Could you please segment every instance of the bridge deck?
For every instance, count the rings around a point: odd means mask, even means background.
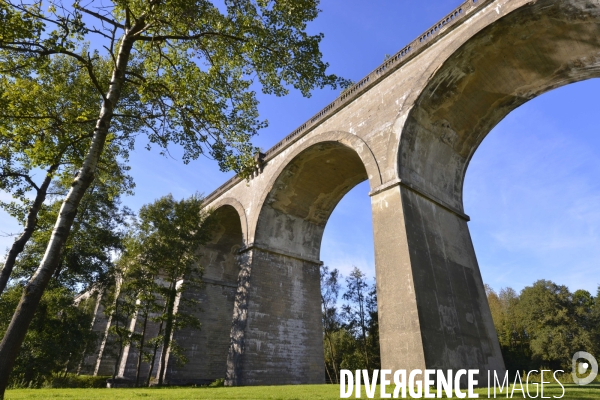
[[[342,109],[351,102],[372,88],[380,81],[418,55],[457,26],[465,21],[474,14],[474,11],[488,3],[494,0],[467,0],[444,17],[418,37],[395,54],[387,59],[370,73],[352,86],[342,92],[340,96],[326,106],[292,132],[277,143],[266,152],[264,162],[266,163],[271,159],[311,131],[316,127]],[[205,204],[209,204],[243,179],[236,175],[220,186],[206,197]]]

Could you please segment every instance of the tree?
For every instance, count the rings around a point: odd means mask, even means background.
[[[90,330],[93,308],[89,309],[83,303],[78,306],[74,304],[75,292],[59,285],[53,283],[43,296],[30,329],[20,350],[11,379],[13,385],[29,387],[40,387],[54,375],[61,374],[76,368],[86,343],[95,340],[95,333]],[[7,327],[10,317],[18,303],[22,288],[21,283],[8,288],[6,292],[0,298],[0,333],[4,332]]]
[[[126,344],[137,343],[139,350],[136,384],[139,384],[139,371],[143,356],[145,343],[149,342],[151,348],[150,373],[151,377],[157,352],[161,348],[158,385],[163,385],[167,354],[176,355],[177,345],[172,338],[175,331],[185,326],[199,327],[199,322],[193,316],[186,312],[186,306],[191,300],[180,297],[182,292],[201,284],[202,269],[199,264],[200,256],[197,249],[211,238],[213,223],[204,209],[202,200],[198,195],[179,201],[174,200],[171,194],[141,208],[138,219],[128,237],[124,253],[118,263],[120,288],[115,291],[114,302],[108,309],[115,322],[112,332],[117,344],[115,371],[119,364],[123,348]],[[159,324],[157,336],[151,339],[146,336],[146,326],[149,319]],[[142,321],[141,333],[129,328],[129,319],[133,316]]]
[[[596,296],[594,298],[594,305],[591,311],[593,323],[592,334],[592,339],[596,346],[595,354],[600,354],[600,284],[598,287]]]
[[[377,307],[376,282],[369,286],[362,271],[355,267],[345,280],[346,286],[342,297],[345,301],[339,314],[337,308],[338,293],[341,288],[339,281],[341,277],[337,269],[331,270],[325,266],[321,266],[321,284],[322,318],[324,338],[325,368],[329,381],[337,383],[340,369],[380,369],[380,357],[378,315]]]
[[[113,171],[102,171],[90,191],[85,194],[73,225],[73,234],[69,236],[59,264],[50,283],[50,289],[43,297],[42,305],[36,312],[32,328],[28,332],[24,346],[18,356],[16,369],[10,381],[30,383],[35,386],[48,379],[51,374],[72,369],[85,353],[87,345],[95,340],[90,328],[90,314],[80,305],[77,311],[73,301],[75,295],[82,290],[95,288],[99,290],[110,285],[114,268],[112,258],[123,246],[124,227],[130,214],[129,209],[120,207],[119,194],[127,187],[128,177],[115,175]],[[50,236],[51,228],[59,209],[60,201],[56,201],[40,210],[37,229],[18,258],[13,275],[13,282],[2,297],[12,301],[10,311],[13,312],[18,302],[17,296],[38,265]],[[47,313],[48,307],[60,310],[59,306],[65,308],[65,318],[48,325],[54,316]],[[4,313],[5,323],[0,332],[4,333],[10,320],[10,314]],[[58,195],[65,189],[58,186],[52,188],[53,196]],[[66,316],[72,316],[78,324],[70,324]],[[74,345],[69,335],[74,335],[80,342]],[[65,331],[61,340],[60,329]]]
[[[0,3],[0,40],[3,42],[9,42],[19,40],[34,40],[40,38],[43,25],[41,21],[30,15],[29,11],[34,13],[40,10],[40,4],[26,5],[22,5],[28,12],[23,12],[16,9],[4,1]]]
[[[107,298],[112,300],[109,304],[105,304],[105,313],[110,317],[111,325],[108,332],[115,339],[116,349],[116,354],[112,377],[113,383],[117,375],[119,367],[125,346],[131,344],[133,340],[133,333],[130,329],[130,319],[136,314],[136,301],[135,294],[126,290],[122,291],[121,289],[124,284],[125,280],[124,274],[117,274],[115,284],[108,293]]]
[[[54,272],[55,284],[76,291],[102,287],[110,284],[114,254],[122,250],[127,220],[132,214],[128,208],[121,206],[120,194],[129,190],[131,186],[130,177],[121,174],[123,170],[116,164],[113,169],[101,171],[89,191],[85,194],[73,223],[72,233],[66,242],[58,267]],[[17,260],[13,276],[13,281],[25,282],[31,278],[44,255],[45,248],[50,238],[53,224],[59,212],[61,201],[57,199],[40,210],[37,220],[37,228],[27,245]],[[51,199],[59,198],[67,189],[57,184],[52,189]]]
[[[334,360],[339,369],[358,370],[366,369],[364,355],[360,341],[350,332],[346,328],[342,327],[331,334],[331,340],[333,347],[336,351],[335,358]]]
[[[181,325],[186,320],[186,316],[178,310],[178,296],[185,290],[194,285],[199,284],[202,273],[202,269],[199,264],[200,256],[197,249],[209,240],[212,234],[210,219],[207,220],[208,214],[202,210],[203,204],[202,199],[196,195],[184,200],[177,202],[170,195],[159,199],[153,203],[143,207],[139,214],[139,230],[144,253],[140,261],[155,276],[161,278],[164,283],[156,288],[165,306],[165,311],[161,317],[161,322],[165,322],[159,371],[159,385],[163,384],[167,353],[172,345],[172,335]]]
[[[145,385],[149,385],[152,369],[162,334],[162,324],[160,317],[166,310],[164,304],[161,305],[157,291],[158,277],[153,269],[142,263],[142,258],[145,251],[142,236],[136,233],[134,224],[125,241],[124,249],[118,263],[120,275],[125,276],[122,280],[122,290],[134,303],[136,320],[142,318],[141,332],[135,332],[135,326],[131,335],[131,340],[139,349],[136,370],[135,387],[139,386],[142,361],[149,361],[151,366],[148,377],[145,381]],[[157,336],[153,338],[147,337],[148,321],[160,323]],[[152,350],[146,350],[147,345]]]
[[[511,288],[503,288],[498,295],[490,286],[486,285],[486,291],[489,305],[499,341],[506,368],[510,371],[517,373],[521,371],[530,369],[532,365],[531,359],[530,340],[525,327],[524,322],[518,312],[519,295]]]
[[[381,365],[380,355],[379,334],[378,314],[376,282],[374,277],[374,281],[370,288],[367,296],[366,307],[368,313],[367,338],[367,347],[372,368],[375,369],[380,369]]]
[[[85,72],[68,57],[60,56],[36,65],[35,76],[21,72],[12,76],[0,76],[0,89],[3,105],[0,115],[0,188],[13,196],[13,202],[0,202],[1,207],[24,224],[24,229],[10,248],[0,275],[0,294],[5,289],[17,259],[38,227],[38,216],[43,207],[47,206],[46,201],[52,184],[68,188],[79,166],[91,139],[90,133],[95,121],[93,114],[97,112],[97,96]],[[123,179],[126,169],[118,160],[126,160],[133,139],[128,130],[137,128],[133,125],[123,130],[120,136],[111,135],[111,141],[99,162],[99,172],[105,176],[107,172]],[[98,68],[108,71],[110,66],[106,60],[98,63]],[[35,182],[40,169],[44,172],[41,181]],[[124,96],[127,103],[130,97]],[[57,192],[52,195],[56,200]],[[120,184],[114,179],[107,179]]]
[[[596,327],[596,323],[594,314],[594,310],[597,301],[594,298],[590,293],[584,290],[577,290],[572,294],[571,298],[574,322],[576,325],[586,332],[592,333]],[[590,337],[589,339],[590,343],[596,342]],[[593,354],[595,349],[590,349]]]
[[[286,94],[290,85],[308,96],[312,87],[335,86],[346,82],[324,72],[328,64],[322,63],[318,45],[323,35],[307,35],[306,23],[318,15],[317,0],[277,1],[227,0],[221,9],[206,0],[167,2],[158,0],[106,2],[96,8],[76,2],[71,6],[56,0],[44,5],[49,11],[43,11],[41,1],[31,6],[6,0],[1,15],[16,15],[17,31],[25,34],[9,34],[0,38],[0,71],[19,71],[13,60],[18,56],[34,67],[36,61],[62,55],[69,57],[85,71],[98,96],[100,109],[83,162],[64,200],[46,251],[37,271],[24,288],[23,295],[0,346],[0,397],[4,392],[10,371],[39,301],[58,264],[81,199],[92,182],[115,118],[122,117],[126,124],[141,121],[150,142],[166,149],[169,143],[180,144],[184,150],[184,162],[209,152],[222,168],[242,171],[249,164],[253,151],[248,139],[266,124],[257,119],[257,102],[252,84],[259,83],[264,93]],[[123,107],[122,96],[131,86],[140,95],[132,107]],[[101,54],[106,54],[112,63],[110,73],[104,74],[99,66]],[[99,47],[90,49],[88,42]]]
[[[554,369],[569,369],[571,364],[571,358],[575,352],[580,350],[593,351],[591,332],[587,330],[584,321],[589,319],[581,314],[592,311],[589,305],[581,307],[581,302],[590,303],[590,293],[579,291],[575,299],[566,286],[557,284],[546,280],[539,280],[529,287],[524,288],[519,297],[517,312],[524,325],[530,340],[530,346],[534,360],[539,366],[545,366]]]
[[[340,287],[339,280],[341,276],[338,269],[329,270],[328,266],[322,265],[320,271],[321,298],[322,314],[322,320],[324,336],[324,341],[326,345],[325,352],[325,368],[331,382],[338,383],[338,371],[337,356],[332,336],[336,331],[340,329],[340,322],[337,313],[337,303]],[[333,374],[329,371],[332,369]]]
[[[597,350],[598,343],[594,335],[597,324],[594,311],[598,300],[582,289],[572,293],[565,286],[544,280],[539,280],[532,285],[524,288],[520,294],[509,288],[501,290],[499,295],[487,285],[486,290],[493,319],[507,369],[515,373],[525,370],[545,368],[569,370],[572,356],[576,351],[584,350],[593,353]]]
[[[344,317],[346,321],[346,328],[353,333],[359,338],[361,350],[364,357],[364,360],[367,370],[372,368],[368,346],[368,342],[367,338],[370,322],[371,323],[368,303],[369,297],[369,287],[366,281],[364,273],[355,266],[351,273],[346,279],[346,291],[343,295],[343,299],[347,301],[342,308]]]
[[[346,301],[343,305],[341,315],[337,311],[337,296],[341,287],[339,283],[340,276],[337,268],[331,271],[326,267],[321,267],[321,289],[324,336],[325,368],[329,381],[338,383],[339,369],[380,369],[380,357],[378,316],[377,307],[376,286],[375,282],[369,286],[362,271],[356,267],[346,279],[346,289],[342,297]]]
[[[113,254],[121,249],[126,221],[130,214],[129,210],[120,206],[120,194],[130,188],[130,178],[124,174],[121,166],[112,163],[113,169],[101,170],[90,191],[85,194],[73,225],[73,233],[68,239],[49,289],[43,296],[41,305],[36,312],[32,328],[28,332],[23,346],[16,360],[16,368],[11,376],[12,383],[39,386],[53,374],[73,369],[85,353],[87,345],[96,339],[89,327],[93,310],[88,310],[80,303],[77,308],[72,300],[79,291],[108,285],[111,278],[112,260]],[[5,332],[24,285],[34,272],[42,257],[60,206],[60,201],[55,201],[40,210],[36,223],[38,227],[16,261],[12,282],[0,299],[5,302],[0,329],[0,334]],[[61,195],[66,189],[57,182],[51,189],[50,200]]]

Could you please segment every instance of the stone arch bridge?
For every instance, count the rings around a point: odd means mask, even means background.
[[[470,159],[489,131],[512,110],[544,92],[570,83],[600,76],[600,0],[468,0],[392,57],[256,160],[256,172],[250,181],[233,178],[207,197],[207,204],[220,218],[220,231],[204,250],[206,287],[201,293],[189,293],[204,304],[198,317],[204,322],[201,332],[181,331],[176,338],[190,359],[184,367],[168,364],[167,381],[183,383],[196,382],[225,377],[229,385],[322,383],[325,377],[320,307],[319,258],[322,235],[329,216],[342,197],[358,183],[369,180],[373,222],[382,369],[477,369],[504,372],[504,365],[470,235],[462,199],[463,181]],[[135,365],[134,348],[122,363],[121,373],[126,375]],[[104,359],[95,359],[97,373]],[[97,320],[103,330],[107,323]]]

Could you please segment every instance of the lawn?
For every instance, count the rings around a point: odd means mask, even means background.
[[[321,399],[339,399],[340,390],[338,385],[297,385],[295,386],[277,386],[210,388],[175,388],[131,389],[22,389],[10,390],[6,392],[6,399],[88,399],[92,400],[99,399],[115,400],[144,398],[145,399],[197,399],[202,400],[241,399],[266,400]],[[600,385],[591,385],[580,387],[573,385],[565,385],[564,400],[596,400],[600,399]],[[558,385],[544,385],[544,397],[562,396],[562,388]],[[486,389],[479,389],[480,398],[488,398]],[[523,398],[521,392],[515,391],[513,398]],[[535,396],[535,388],[530,386],[531,394]],[[362,399],[367,398],[363,386]],[[375,398],[379,399],[379,387]],[[497,394],[499,399],[507,396]]]

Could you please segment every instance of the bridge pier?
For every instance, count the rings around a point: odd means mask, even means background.
[[[229,352],[226,385],[259,385],[324,383],[324,359],[322,337],[320,283],[320,262],[308,258],[292,255],[269,248],[252,245],[247,248],[244,255],[245,261],[238,285],[232,330],[232,344]]]
[[[504,373],[504,365],[478,265],[468,229],[466,215],[445,206],[442,202],[399,182],[372,194],[372,201],[382,368],[394,370],[435,369],[480,369],[479,384],[486,384],[487,370],[495,370],[499,373]]]

